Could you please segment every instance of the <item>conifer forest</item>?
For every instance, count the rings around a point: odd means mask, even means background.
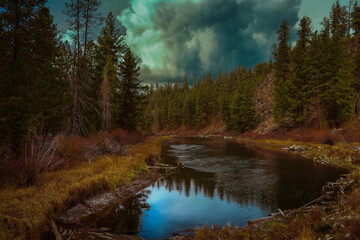
[[[145,239],[302,239],[360,239],[360,89],[360,0],[332,0],[326,15],[316,7],[320,0],[304,12],[316,13],[314,19],[298,12],[308,0],[270,0],[266,2],[247,0],[151,0],[128,0],[124,1],[102,0],[0,0],[0,239]],[[122,231],[95,224],[79,211],[69,218],[69,209],[91,198],[117,192],[108,199],[97,200],[105,205],[92,205],[95,201],[85,203],[89,215],[122,201],[157,182],[158,190],[162,187],[161,177],[168,181],[164,189],[172,190],[184,185],[186,197],[192,196],[190,182],[194,185],[195,195],[202,191],[205,197],[233,202],[240,206],[243,202],[234,190],[226,192],[226,184],[237,181],[250,171],[239,171],[234,179],[211,181],[222,167],[214,167],[210,161],[198,166],[182,155],[175,158],[172,154],[182,148],[189,152],[202,144],[207,147],[216,146],[237,154],[244,145],[254,146],[243,152],[251,161],[259,156],[279,160],[287,157],[261,151],[283,152],[312,160],[320,165],[330,165],[339,169],[335,178],[320,182],[316,197],[301,197],[301,205],[281,205],[287,198],[280,194],[278,198],[279,204],[266,208],[268,194],[260,196],[262,215],[250,215],[260,218],[233,226],[231,220],[217,227],[201,223],[189,226],[196,229],[190,234],[183,234],[179,228],[179,237],[138,230],[147,225],[144,212],[155,208],[142,202],[142,194],[117,209],[117,213],[125,211],[130,220],[121,220]],[[230,139],[240,145],[235,148],[230,142],[214,144],[201,139],[221,137],[222,141]],[[230,41],[226,31],[234,33],[238,25],[244,37]],[[292,182],[294,186],[307,184],[289,180],[282,175],[275,182]],[[326,171],[306,170],[320,179]],[[241,191],[241,195],[252,191],[251,184]],[[255,189],[249,204],[257,201]],[[268,219],[269,209],[279,211]],[[246,27],[242,26],[246,18],[253,19]],[[135,222],[136,231],[126,229]],[[209,13],[205,13],[210,6],[216,6]],[[263,180],[258,174],[254,182]],[[260,33],[260,26],[268,30]],[[295,168],[278,172],[291,172]],[[194,176],[206,179],[197,181]]]

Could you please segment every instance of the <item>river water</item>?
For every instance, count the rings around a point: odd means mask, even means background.
[[[184,164],[185,168],[181,169],[176,173],[160,180],[135,196],[131,197],[91,218],[87,224],[98,227],[109,227],[115,233],[135,234],[147,239],[163,239],[171,237],[173,233],[204,226],[204,224],[222,226],[229,224],[233,226],[245,226],[248,220],[267,216],[279,208],[283,210],[299,207],[308,202],[320,196],[322,187],[326,182],[335,181],[345,170],[329,166],[316,164],[310,160],[304,159],[294,154],[278,153],[220,138],[176,138],[165,144],[162,150],[162,159],[165,163],[174,164],[179,160]]]

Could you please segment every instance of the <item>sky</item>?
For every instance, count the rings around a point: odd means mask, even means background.
[[[219,70],[231,70],[239,65],[253,66],[260,62],[269,60],[273,44],[276,42],[276,33],[282,20],[287,19],[292,30],[290,38],[293,43],[296,39],[296,27],[299,20],[302,16],[309,16],[313,21],[313,29],[321,29],[320,23],[324,16],[328,16],[331,6],[335,0],[103,0],[100,10],[105,18],[110,10],[117,18],[117,23],[125,35],[125,42],[141,60],[141,79],[146,83],[182,79],[186,73],[190,79],[212,72],[215,77]],[[66,35],[67,29],[66,18],[63,13],[65,0],[48,0],[48,4],[61,33]],[[343,5],[347,4],[348,0],[340,0]]]

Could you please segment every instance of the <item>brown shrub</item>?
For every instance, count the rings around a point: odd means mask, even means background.
[[[359,213],[360,213],[360,189],[358,188],[357,188],[353,190],[348,197],[348,204],[351,209]]]
[[[116,141],[120,144],[135,144],[144,141],[145,137],[145,134],[139,131],[131,132],[131,133],[126,130],[119,128],[117,129],[115,129],[110,132],[111,135],[114,139]]]
[[[337,142],[341,142],[344,141],[344,137],[341,131],[325,130],[305,129],[299,128],[301,129],[296,129],[289,131],[283,130],[279,130],[275,132],[269,132],[264,134],[260,134],[251,132],[245,133],[240,135],[240,137],[254,139],[265,139],[286,140],[291,139],[295,141],[308,142],[314,142],[332,145]]]
[[[32,184],[35,179],[37,175],[43,172],[54,170],[64,167],[67,163],[67,161],[56,154],[57,149],[59,144],[60,136],[53,137],[51,136],[39,136],[34,138],[26,144],[23,151],[23,154],[19,155],[17,162],[18,162],[17,167],[18,170],[16,175],[17,177],[17,182],[22,185]]]
[[[58,148],[57,150],[60,155],[61,156],[72,161],[77,161],[81,160],[82,152],[82,139],[81,137],[73,136],[68,137],[66,136],[60,136],[59,141]]]
[[[309,212],[306,216],[307,223],[310,225],[321,225],[322,223],[322,219],[325,213],[324,212],[322,208],[318,207],[314,207],[312,211]]]
[[[359,240],[360,238],[360,219],[358,218],[350,220],[349,227],[348,227],[350,235],[350,239],[357,240]]]
[[[300,236],[303,230],[304,229],[308,227],[307,224],[307,223],[304,217],[304,216],[299,215],[301,216],[297,216],[294,220],[292,220],[288,227],[290,235],[293,236]]]
[[[316,238],[316,237],[312,230],[311,229],[306,227],[307,228],[303,228],[300,234],[296,239],[297,240],[315,240]]]

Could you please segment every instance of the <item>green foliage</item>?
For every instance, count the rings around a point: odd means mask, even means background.
[[[278,43],[275,47],[273,53],[276,61],[274,65],[276,71],[275,96],[275,102],[273,110],[275,121],[282,127],[296,127],[302,124],[316,111],[319,127],[322,128],[321,123],[324,117],[331,126],[338,126],[347,121],[353,115],[354,109],[354,101],[356,82],[356,69],[353,63],[354,57],[349,54],[349,43],[346,37],[350,34],[349,14],[345,7],[340,5],[340,1],[336,1],[332,7],[329,18],[325,17],[322,23],[323,28],[320,34],[311,32],[311,19],[304,17],[300,20],[298,32],[298,40],[292,50],[288,44],[289,36],[289,30],[286,20],[282,23],[278,32]],[[354,3],[352,18],[353,28],[356,17],[356,12],[357,2]],[[356,27],[353,32],[356,34]]]
[[[0,93],[1,97],[0,112],[0,119],[1,123],[0,132],[0,139],[5,139],[17,145],[24,140],[29,128],[41,128],[43,132],[53,133],[58,131],[64,115],[64,110],[63,106],[67,99],[66,91],[67,87],[66,74],[63,70],[62,44],[58,43],[57,32],[48,8],[44,6],[45,1],[22,1],[15,4],[11,1],[1,1],[0,8],[4,10],[0,12],[0,20],[1,18],[0,31],[2,36],[0,41],[1,49],[0,67],[1,77]]]
[[[291,75],[290,64],[290,47],[288,43],[289,37],[290,32],[289,27],[287,20],[286,20],[281,23],[280,29],[277,31],[278,35],[278,45],[274,45],[273,54],[276,62],[274,67],[276,71],[275,96],[275,102],[273,110],[274,114],[275,121],[281,126],[285,127],[289,125],[287,117],[289,116],[289,100],[291,92],[290,91],[292,87]]]
[[[141,81],[139,78],[140,72],[140,68],[131,50],[128,48],[124,56],[124,61],[119,65],[121,79],[119,86],[119,94],[120,100],[117,105],[117,109],[115,117],[116,124],[123,128],[131,131],[135,130],[140,124],[139,120],[141,115],[141,109],[144,98],[144,95],[140,92],[144,89],[141,85]]]
[[[152,107],[146,111],[151,112],[153,124],[155,130],[174,129],[184,126],[187,130],[204,128],[213,121],[223,120],[227,125],[228,129],[242,132],[253,129],[257,123],[255,119],[256,109],[255,111],[254,93],[258,84],[263,81],[271,69],[268,63],[262,63],[254,67],[254,71],[248,70],[244,67],[238,67],[228,75],[223,75],[220,71],[215,81],[212,78],[211,73],[203,76],[201,81],[195,78],[193,86],[189,87],[187,76],[184,77],[184,83],[182,87],[176,81],[173,85],[169,82],[164,85],[158,87],[150,92],[148,107]]]
[[[231,129],[233,129],[239,132],[244,132],[252,129],[256,125],[255,116],[256,112],[255,108],[255,104],[253,100],[253,92],[252,94],[253,89],[249,89],[248,85],[244,85],[239,87],[232,98],[230,106],[230,121],[229,121]]]

